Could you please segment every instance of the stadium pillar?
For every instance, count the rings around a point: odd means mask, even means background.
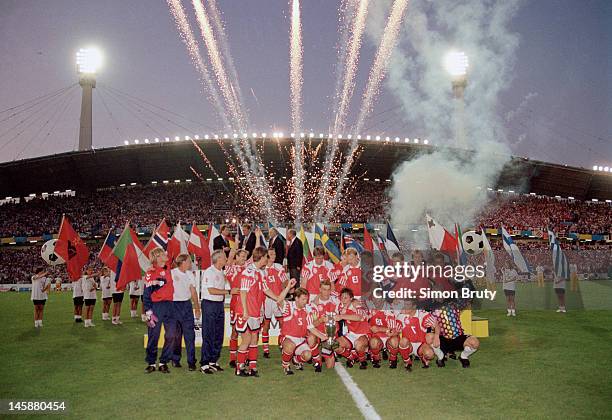
[[[467,144],[465,130],[465,107],[464,94],[467,83],[467,79],[464,77],[453,79],[452,86],[454,101],[454,124],[455,146],[459,148],[466,148]]]
[[[95,78],[88,74],[87,76],[81,77],[79,83],[82,88],[82,96],[80,120],[79,141],[79,151],[92,150],[92,93],[96,83]]]

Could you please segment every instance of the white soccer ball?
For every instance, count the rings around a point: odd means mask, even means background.
[[[43,244],[41,251],[41,256],[48,264],[53,266],[58,265],[64,264],[66,262],[59,255],[55,253],[55,246],[58,239],[52,239]]]
[[[462,239],[463,247],[466,253],[470,255],[476,255],[482,252],[484,248],[484,244],[482,236],[478,233],[474,231],[467,231],[462,235]]]

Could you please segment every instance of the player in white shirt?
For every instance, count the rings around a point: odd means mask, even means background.
[[[181,254],[176,257],[175,262],[177,267],[171,270],[171,275],[173,283],[173,296],[172,309],[176,323],[175,328],[176,333],[173,336],[174,342],[173,363],[174,367],[179,368],[181,367],[180,363],[182,338],[184,337],[189,371],[196,371],[194,319],[194,306],[195,308],[195,316],[198,320],[201,315],[200,304],[196,290],[196,285],[194,275],[192,269],[192,262],[188,254]]]
[[[100,280],[100,288],[102,292],[103,307],[102,310],[102,320],[110,320],[109,313],[110,308],[112,299],[112,294],[110,270],[106,267],[101,269]]]
[[[82,317],[83,306],[84,302],[82,284],[83,279],[82,277],[77,280],[72,282],[72,290],[74,309],[74,318],[75,322],[79,323],[83,322]]]
[[[130,282],[129,286],[130,304],[130,314],[131,318],[135,318],[137,316],[138,308],[138,301],[142,299],[144,288],[144,279],[139,280]],[[141,318],[145,322],[144,315],[144,305],[142,305]]]
[[[62,289],[62,282],[61,277],[57,276],[55,279],[55,290],[56,292],[60,292]]]
[[[43,326],[42,322],[44,306],[48,297],[47,293],[50,289],[51,285],[50,280],[47,276],[47,271],[42,267],[40,267],[35,270],[35,274],[31,277],[32,283],[31,299],[34,305],[34,325],[36,329]]]
[[[113,325],[119,325],[123,323],[120,320],[121,311],[121,307],[124,295],[124,291],[119,292],[116,288],[116,276],[115,272],[111,271],[110,274],[110,287],[112,296],[113,304],[112,313],[112,317],[111,321]]]
[[[503,287],[504,293],[506,297],[507,309],[507,316],[516,316],[515,301],[516,286],[516,282],[518,277],[518,272],[514,269],[504,269],[502,275],[503,273]]]
[[[95,325],[92,321],[94,309],[97,297],[97,291],[96,293],[97,285],[92,268],[88,268],[85,275],[82,278],[82,288],[83,296],[85,304],[85,314],[84,327],[94,327]]]

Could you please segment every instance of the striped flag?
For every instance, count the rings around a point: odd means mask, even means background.
[[[299,234],[298,236],[302,243],[303,247],[303,263],[305,264],[313,259],[312,254],[310,250],[309,240],[308,239],[307,234],[304,229],[303,224],[300,228]]]
[[[211,264],[211,255],[208,242],[209,239],[206,238],[199,229],[194,221],[192,224],[187,246],[188,252],[195,255],[200,258],[199,263],[201,269],[208,268]]]
[[[167,249],[169,234],[169,228],[164,218],[155,230],[149,241],[143,250],[144,254],[148,257],[151,251],[156,248]]]
[[[118,261],[116,266],[113,270],[116,274],[117,290],[122,292],[131,281],[139,280],[142,276],[143,272],[140,265],[137,251],[137,247],[128,221],[126,225],[122,233],[116,243],[113,252]]]
[[[113,231],[115,230],[112,227],[109,231],[101,249],[97,257],[109,268],[114,271],[117,265],[118,261],[116,257],[113,253],[113,249],[117,240],[117,238]]]
[[[549,243],[552,253],[552,258],[554,273],[558,279],[569,279],[570,275],[569,262],[561,248],[560,244],[554,233],[549,229],[548,232],[549,239]]]
[[[400,250],[399,243],[395,236],[389,223],[387,223],[386,237],[384,240],[386,249],[390,252],[399,252]]]
[[[491,246],[486,236],[485,229],[481,227],[481,234],[483,241],[483,251],[485,258],[486,266],[486,270],[485,274],[488,282],[493,284],[495,281],[495,275],[496,271],[495,262],[495,257]]]
[[[502,233],[503,247],[508,253],[511,257],[515,265],[516,265],[520,272],[530,272],[528,265],[526,261],[522,255],[517,245],[513,241],[511,237],[504,227],[502,225]]]

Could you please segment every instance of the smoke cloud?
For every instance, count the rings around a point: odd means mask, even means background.
[[[425,212],[449,227],[456,222],[469,226],[487,201],[486,187],[493,187],[503,166],[510,159],[503,119],[498,110],[498,99],[501,92],[509,87],[513,77],[516,50],[519,44],[518,35],[510,31],[509,24],[520,7],[521,0],[415,0],[410,3],[399,44],[392,57],[385,86],[401,103],[405,125],[410,128],[411,136],[425,138],[440,148],[432,153],[423,155],[401,164],[394,172],[390,192],[392,200],[391,219],[400,236],[406,239],[416,225],[423,231]],[[454,109],[450,78],[443,65],[445,54],[452,49],[466,52],[469,58],[468,83],[465,92],[465,115],[463,123],[465,128],[467,148],[475,152],[459,156],[456,151],[445,147],[454,144]],[[388,10],[390,2],[376,1],[372,9],[368,34],[370,42],[376,44],[380,37],[380,21]]]

